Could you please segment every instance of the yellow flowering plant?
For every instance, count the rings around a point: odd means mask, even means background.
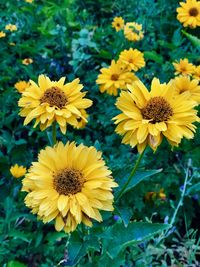
[[[200,96],[198,38],[192,38],[191,32],[197,33],[198,18],[191,9],[198,8],[198,0],[186,1],[178,4],[172,1],[160,3],[145,0],[128,2],[120,1],[52,1],[12,0],[1,4],[5,12],[0,35],[2,58],[0,84],[0,119],[0,191],[1,195],[0,206],[1,217],[0,222],[1,239],[0,262],[2,266],[107,266],[156,266],[167,260],[167,264],[180,263],[183,259],[174,259],[178,253],[173,253],[175,232],[185,232],[184,220],[189,228],[198,223],[199,189],[199,136],[198,121]],[[193,257],[198,249],[194,236],[189,242],[192,252],[186,245],[188,261],[184,260],[185,264],[194,263]],[[182,29],[179,21],[188,28],[189,33]]]

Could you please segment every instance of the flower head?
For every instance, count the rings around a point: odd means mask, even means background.
[[[74,231],[78,224],[82,222],[88,226],[92,226],[92,219],[102,222],[102,218],[99,210],[113,211],[113,199],[112,188],[117,186],[111,176],[111,172],[105,165],[105,163],[101,157],[101,153],[97,151],[94,147],[87,147],[81,144],[78,147],[74,142],[65,144],[59,142],[55,147],[47,147],[39,153],[38,162],[34,162],[23,181],[23,186],[22,190],[28,192],[24,203],[45,223],[49,222],[55,219],[55,229],[58,231],[64,230],[66,232]]]
[[[175,74],[190,75],[194,73],[195,66],[191,63],[189,63],[188,59],[184,58],[186,59],[180,59],[180,61],[178,62],[174,62],[173,65],[175,69]]]
[[[27,65],[29,65],[33,63],[33,60],[30,58],[26,58],[22,60],[22,64]]]
[[[198,66],[196,66],[194,70],[193,78],[198,79],[196,80],[200,81],[200,65]]]
[[[13,31],[17,31],[17,26],[14,24],[9,24],[5,26],[5,29],[11,31],[12,32]]]
[[[25,2],[30,3],[31,3],[35,0],[25,0]]]
[[[16,83],[15,83],[14,87],[16,88],[19,93],[23,93],[25,90],[26,89],[30,86],[30,83],[25,81],[20,81]]]
[[[108,94],[113,95],[117,95],[118,91],[118,89],[127,89],[127,84],[131,83],[136,80],[138,79],[134,74],[124,68],[124,64],[121,63],[121,61],[116,62],[112,59],[111,65],[107,68],[103,68],[100,70],[101,74],[99,74],[96,83],[100,85],[100,92],[102,93],[106,91]]]
[[[116,106],[122,112],[114,118],[115,124],[119,124],[116,128],[116,132],[123,136],[122,143],[129,144],[133,147],[137,145],[138,151],[141,153],[148,144],[154,151],[161,143],[164,136],[172,146],[178,146],[184,136],[188,139],[193,138],[196,127],[192,124],[196,121],[200,121],[197,115],[197,111],[193,108],[198,104],[194,101],[188,98],[188,94],[175,95],[175,91],[170,81],[168,84],[160,84],[158,79],[154,78],[152,82],[150,93],[141,81],[137,81],[128,86],[129,91],[123,91],[117,101]]]
[[[113,20],[112,25],[113,29],[114,27],[117,32],[123,29],[124,27],[124,19],[121,17],[115,17]]]
[[[145,62],[143,53],[136,49],[134,49],[130,48],[129,50],[125,50],[120,53],[119,58],[126,66],[128,69],[129,70],[137,71],[141,68],[145,66]]]
[[[17,164],[16,164],[10,168],[10,171],[13,177],[18,178],[19,178],[25,175],[26,173],[26,168],[22,166],[20,166]]]
[[[128,39],[129,41],[133,41],[135,42],[140,40],[143,39],[144,35],[144,32],[142,30],[142,24],[140,24],[133,22],[128,22],[130,23],[126,23],[124,27],[124,34],[127,40]]]
[[[181,2],[179,3],[181,7],[178,7],[177,10],[178,16],[177,14],[177,19],[182,23],[184,27],[186,27],[188,26],[192,28],[197,28],[195,27],[200,26],[200,1],[192,0],[186,0],[186,2]]]
[[[58,123],[63,134],[65,134],[67,125],[68,123],[74,127],[78,127],[80,117],[87,122],[85,115],[82,115],[81,110],[86,109],[92,105],[92,101],[83,97],[87,94],[85,92],[81,92],[82,87],[83,88],[82,84],[79,84],[79,79],[76,79],[69,83],[65,84],[64,85],[65,79],[64,77],[57,81],[52,81],[47,77],[41,74],[38,79],[38,85],[30,79],[30,87],[25,90],[22,94],[22,96],[18,103],[20,108],[22,108],[20,114],[22,117],[26,117],[24,123],[26,125],[35,118],[36,120],[34,127],[40,124],[40,129],[44,131],[47,127],[51,126],[54,121]]]
[[[188,95],[192,100],[197,101],[198,105],[200,102],[200,86],[197,84],[199,83],[197,79],[193,79],[191,80],[189,76],[179,76],[172,80],[172,83],[174,87],[177,94],[183,94],[187,92],[188,93],[189,93]]]
[[[6,33],[2,31],[0,31],[0,38],[4,38],[6,35]]]

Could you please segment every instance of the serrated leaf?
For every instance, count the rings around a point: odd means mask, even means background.
[[[144,54],[145,59],[148,60],[152,60],[160,64],[164,63],[163,62],[163,57],[155,52],[156,51],[145,51]]]
[[[194,46],[200,48],[200,39],[197,37],[184,31],[183,29],[182,32],[191,42]]]
[[[105,236],[111,239],[108,240],[104,239],[103,242],[103,246],[104,248],[112,259],[116,256],[123,250],[127,247],[135,244],[140,243],[145,240],[147,240],[151,238],[157,234],[167,229],[168,229],[169,225],[167,224],[152,223],[140,222],[133,222],[128,225],[128,227],[124,227],[123,223],[116,223],[114,226],[110,227],[106,230],[104,232],[100,237],[104,238]],[[111,244],[110,246],[111,242],[110,240],[112,240],[112,246]]]

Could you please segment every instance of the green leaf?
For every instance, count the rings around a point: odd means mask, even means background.
[[[181,45],[183,41],[183,38],[182,37],[180,28],[178,28],[174,33],[172,37],[172,43],[177,47]]]
[[[123,250],[127,247],[135,244],[140,243],[151,238],[155,235],[167,229],[168,229],[169,225],[167,224],[152,223],[140,222],[133,222],[128,225],[128,227],[124,227],[123,223],[116,223],[114,226],[110,227],[106,230],[99,236],[103,238],[103,246],[104,248],[112,259],[116,256]],[[112,240],[112,244],[111,246],[111,241],[109,240]]]
[[[9,261],[7,265],[7,267],[25,267],[28,266],[24,264],[17,261]]]
[[[150,177],[161,172],[163,170],[161,169],[157,169],[159,170],[154,170],[140,171],[136,172],[128,186],[124,192],[125,193],[131,190],[132,189],[142,181],[145,180],[145,179]],[[118,193],[121,189],[122,185],[123,186],[127,179],[127,177],[123,177],[125,178],[120,179],[120,181],[118,181],[119,185],[118,189],[117,187],[116,189],[116,193]]]
[[[11,230],[9,233],[9,236],[17,239],[20,239],[28,243],[31,242],[30,235],[21,231],[17,230],[13,230],[15,229]]]
[[[133,213],[131,209],[129,207],[125,206],[123,207],[115,207],[115,209],[120,216],[123,221],[125,227],[127,227],[129,222],[131,218]]]
[[[156,51],[145,51],[144,54],[145,59],[148,60],[152,60],[160,64],[164,63],[163,62],[163,57],[155,52]]]
[[[186,195],[192,195],[200,191],[200,182],[196,184],[195,184],[188,188],[187,193],[186,191]]]
[[[194,46],[200,48],[200,39],[195,36],[193,36],[193,35],[188,33],[183,30],[182,31],[182,32],[191,42]]]

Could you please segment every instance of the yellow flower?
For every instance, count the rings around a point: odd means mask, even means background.
[[[182,23],[184,27],[186,27],[188,26],[192,28],[197,28],[195,27],[200,26],[200,1],[192,0],[186,0],[186,2],[181,2],[179,3],[181,7],[178,7],[177,10],[178,16],[177,14],[177,19]]]
[[[10,42],[9,44],[10,46],[14,46],[17,45],[13,42]]]
[[[144,54],[141,52],[139,50],[130,48],[129,50],[125,50],[120,53],[119,58],[126,66],[129,69],[127,70],[139,71],[137,70],[145,66]]]
[[[34,162],[23,181],[23,186],[22,190],[28,192],[24,203],[45,223],[49,222],[55,219],[55,229],[58,231],[64,230],[66,232],[74,231],[78,224],[82,222],[88,226],[92,227],[92,218],[101,223],[102,219],[99,210],[113,211],[113,200],[112,187],[118,186],[113,180],[111,176],[111,171],[106,167],[101,155],[94,147],[89,147],[82,145],[77,146],[74,142],[65,144],[59,142],[55,147],[47,147],[41,151],[38,157],[38,162]]]
[[[26,168],[22,166],[20,166],[17,164],[16,164],[10,168],[10,171],[13,177],[18,178],[19,178],[25,175],[26,173]]]
[[[6,33],[2,31],[0,31],[0,38],[2,38],[6,36]]]
[[[191,80],[189,76],[178,76],[180,77],[176,77],[173,81],[172,79],[172,83],[174,87],[177,94],[184,94],[185,92],[189,93],[188,95],[190,99],[194,100],[195,101],[199,104],[200,104],[200,86],[198,86],[198,82],[199,83],[197,79],[193,79]]]
[[[16,88],[19,93],[21,93],[25,91],[25,89],[27,89],[30,85],[30,83],[25,81],[20,81],[16,83],[15,83],[14,87]]]
[[[102,93],[106,92],[111,95],[117,95],[118,91],[118,89],[127,89],[127,84],[131,83],[136,80],[139,79],[132,73],[124,69],[124,66],[120,61],[116,62],[112,59],[111,65],[107,68],[103,68],[100,70],[101,74],[99,74],[96,83],[100,85],[100,92]]]
[[[59,125],[60,129],[64,135],[65,134],[67,125],[68,124],[72,125],[73,127],[77,127],[79,122],[78,121],[80,117],[87,122],[87,121],[84,115],[82,115],[81,110],[86,109],[92,105],[92,101],[83,97],[87,94],[85,92],[81,92],[83,85],[79,83],[79,79],[76,79],[69,83],[65,84],[64,85],[65,79],[63,76],[59,81],[52,81],[47,77],[41,74],[38,79],[38,85],[30,79],[31,86],[22,93],[22,96],[18,103],[22,109],[20,113],[21,117],[26,117],[24,123],[26,125],[35,118],[36,120],[34,127],[40,124],[40,129],[43,130],[52,125],[55,120]]]
[[[13,31],[17,31],[17,26],[13,24],[9,24],[5,26],[5,29],[11,31],[12,32]]]
[[[200,65],[196,67],[195,67],[194,71],[193,78],[198,79],[196,80],[200,81]]]
[[[34,61],[30,58],[26,58],[22,60],[22,64],[27,65],[34,63],[32,62]]]
[[[124,21],[122,17],[115,17],[113,20],[112,25],[113,29],[114,27],[117,32],[123,29],[124,27]]]
[[[25,2],[30,3],[31,3],[35,0],[25,0]]]
[[[175,70],[175,74],[190,75],[194,73],[195,66],[191,63],[189,63],[188,59],[184,58],[186,59],[180,59],[180,61],[178,62],[174,62],[173,65],[176,71]]]
[[[140,24],[133,22],[128,22],[130,23],[126,23],[124,29],[124,34],[126,38],[127,39],[131,41],[134,41],[135,42],[140,40],[143,39],[144,35],[144,32],[142,30],[142,24]]]
[[[154,151],[161,144],[163,137],[166,137],[169,143],[173,146],[178,146],[184,136],[188,139],[193,138],[196,127],[192,124],[200,119],[196,116],[197,112],[194,108],[197,104],[196,102],[190,99],[187,94],[176,95],[173,86],[170,81],[168,84],[160,84],[158,79],[154,78],[152,82],[150,93],[141,81],[137,81],[128,86],[129,91],[123,91],[117,101],[116,107],[123,112],[114,118],[116,124],[118,124],[116,131],[118,134],[123,135],[122,143],[129,144],[133,147],[137,146],[139,152],[141,153],[148,144]]]

